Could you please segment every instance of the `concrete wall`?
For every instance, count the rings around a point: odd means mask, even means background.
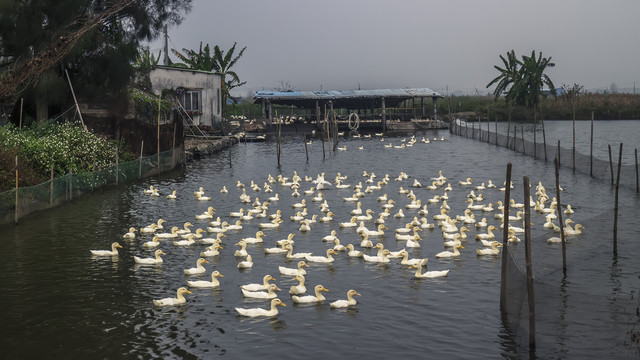
[[[193,71],[187,69],[160,67],[155,67],[149,74],[152,85],[152,89],[155,94],[161,93],[162,89],[175,89],[179,87],[183,87],[190,90],[201,90],[201,105],[200,103],[201,111],[198,113],[190,113],[190,115],[196,125],[206,125],[217,129],[220,125],[221,115],[221,76],[218,74],[199,71]]]

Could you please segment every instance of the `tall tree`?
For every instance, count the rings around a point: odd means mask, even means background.
[[[520,69],[522,62],[516,58],[514,50],[507,51],[506,58],[501,55],[499,56],[505,66],[501,67],[496,65],[493,67],[501,73],[489,83],[487,84],[486,88],[488,88],[494,84],[497,84],[494,93],[496,101],[501,95],[505,94],[505,100],[508,105],[508,126],[507,137],[509,136],[510,132],[512,110],[512,106],[517,97],[516,91],[511,91],[514,85],[520,81],[521,74]]]
[[[68,69],[74,80],[74,84],[83,96],[118,96],[129,82],[136,50],[141,42],[151,40],[157,36],[165,23],[179,24],[184,13],[190,10],[192,0],[118,0],[114,1],[94,0],[3,0],[0,4],[0,88],[0,98],[14,100],[25,94],[35,90],[37,85],[42,83],[41,73],[48,73],[47,77],[56,77],[64,82],[64,70]],[[55,88],[45,87],[39,90],[48,94],[60,92],[59,86]],[[32,102],[42,98],[34,95]]]
[[[247,82],[242,82],[236,72],[231,69],[243,54],[246,49],[246,46],[240,50],[238,54],[234,56],[237,43],[234,42],[233,46],[227,51],[222,50],[216,44],[212,55],[208,44],[203,48],[201,43],[198,52],[188,49],[183,49],[183,53],[172,48],[172,52],[182,60],[189,68],[216,72],[220,74],[222,78],[221,83],[222,93],[223,115],[226,103],[226,99],[230,96],[230,90],[243,85]]]

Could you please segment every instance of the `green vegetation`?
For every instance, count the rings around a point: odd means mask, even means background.
[[[212,71],[221,74],[222,78],[222,93],[223,115],[226,115],[225,109],[226,107],[226,100],[230,95],[230,90],[245,84],[247,82],[241,82],[239,77],[236,72],[231,69],[243,54],[246,49],[246,45],[234,58],[234,54],[237,42],[226,52],[215,45],[212,55],[208,43],[203,50],[201,42],[199,51],[184,49],[185,55],[172,48],[172,52],[182,60],[185,64],[175,64],[190,67],[188,68],[208,71]]]
[[[74,173],[95,171],[112,166],[115,162],[116,142],[105,139],[83,129],[81,125],[69,123],[58,124],[51,121],[43,121],[29,128],[19,129],[11,125],[0,127],[0,161],[3,165],[0,174],[0,192],[15,187],[15,156],[18,155],[20,180],[20,186],[31,186],[45,181],[49,178],[52,164],[54,168],[54,176],[59,176],[67,173],[71,169]],[[119,162],[134,160],[134,154],[120,146],[118,150]]]

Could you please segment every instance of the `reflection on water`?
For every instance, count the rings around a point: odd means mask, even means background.
[[[247,247],[254,258],[254,268],[238,271],[234,245],[241,237],[254,235],[262,219],[245,220],[242,232],[229,232],[220,255],[209,259],[205,279],[214,268],[224,274],[219,289],[194,289],[183,306],[156,309],[151,300],[175,295],[176,289],[187,284],[183,269],[192,267],[205,245],[179,247],[164,239],[160,248],[167,253],[162,264],[151,266],[136,265],[132,256],[151,256],[141,243],[151,240],[147,234],[125,242],[121,237],[130,226],[143,227],[163,217],[166,229],[189,221],[203,229],[209,222],[193,218],[213,204],[217,215],[229,220],[228,213],[248,205],[240,203],[237,182],[264,184],[268,174],[314,176],[323,171],[331,181],[337,172],[347,175],[349,184],[363,183],[362,170],[373,171],[381,178],[388,172],[392,179],[379,194],[386,192],[402,209],[409,201],[397,193],[398,186],[410,187],[414,178],[427,185],[442,169],[454,188],[449,194],[453,214],[462,214],[469,189],[458,187],[456,182],[471,176],[475,181],[502,183],[507,162],[514,163],[514,198],[522,199],[521,177],[527,175],[550,186],[554,182],[552,166],[500,148],[434,131],[416,136],[447,137],[447,142],[417,143],[405,149],[386,149],[383,144],[401,144],[404,137],[346,139],[340,144],[354,150],[363,145],[365,150],[328,153],[323,161],[322,144],[315,140],[308,146],[310,159],[307,163],[300,136],[283,137],[281,167],[276,164],[275,146],[271,142],[235,145],[230,167],[226,150],[218,156],[189,164],[186,169],[118,188],[109,188],[75,200],[56,209],[25,218],[17,227],[6,226],[0,244],[0,273],[3,295],[0,299],[3,316],[0,337],[7,359],[74,354],[115,358],[130,357],[205,358],[211,355],[290,357],[293,352],[314,357],[348,356],[388,357],[430,354],[433,358],[515,358],[519,354],[502,325],[498,308],[500,257],[477,257],[473,227],[459,259],[436,259],[434,255],[443,249],[440,230],[421,231],[422,246],[410,251],[411,257],[429,257],[429,270],[451,270],[447,278],[415,279],[411,270],[394,260],[387,264],[372,264],[340,253],[333,264],[311,264],[305,281],[308,289],[320,283],[330,289],[324,304],[294,305],[286,292],[295,281],[278,273],[278,265],[296,266],[282,255],[264,255],[264,248],[295,232],[295,250],[323,254],[329,244],[320,240],[342,221],[347,221],[355,204],[341,200],[354,192],[331,187],[323,192],[336,216],[332,223],[317,223],[305,235],[298,231],[299,224],[287,220],[294,213],[291,204],[301,200],[290,198],[292,190],[274,184],[274,194],[246,191],[262,200],[279,192],[281,200],[270,205],[268,214],[282,208],[285,221],[278,230],[266,230],[265,244]],[[623,273],[610,280],[611,259],[596,251],[588,234],[567,244],[571,258],[567,286],[622,291],[638,288],[634,256],[621,257],[617,266]],[[606,228],[610,218],[591,218],[612,206],[610,190],[598,182],[560,169],[565,189],[562,198],[576,209],[575,221],[589,220],[588,229]],[[282,290],[279,296],[287,304],[275,318],[251,319],[238,316],[234,307],[269,307],[269,302],[243,298],[238,285],[259,282],[265,274],[273,274]],[[559,248],[542,241],[534,245],[535,275],[558,279]],[[394,252],[406,245],[393,239],[393,229],[403,226],[413,215],[404,219],[387,218],[387,235],[379,240]],[[351,287],[362,293],[355,308],[330,309],[328,302],[343,298]],[[115,240],[124,245],[118,257],[94,258],[87,250],[106,247]],[[142,190],[152,184],[165,193],[177,190],[177,201],[143,196]],[[634,228],[627,226],[636,214],[631,210],[620,224],[620,238],[633,238]],[[353,229],[337,229],[342,244],[361,242]],[[377,191],[362,198],[362,208],[380,210]],[[534,237],[545,237],[544,216],[534,215]],[[202,185],[212,202],[196,202],[192,192]],[[504,199],[503,192],[485,190],[486,203]],[[412,190],[423,201],[440,192],[421,188]],[[637,198],[621,196],[624,209],[638,209]],[[401,170],[412,177],[403,183],[393,180]],[[626,253],[638,250],[627,241],[620,242]],[[319,214],[318,204],[309,202],[309,214]],[[439,212],[437,204],[429,205],[430,217]],[[519,255],[525,246],[516,243],[513,247]],[[230,193],[218,193],[224,184]],[[304,182],[302,191],[311,186]]]

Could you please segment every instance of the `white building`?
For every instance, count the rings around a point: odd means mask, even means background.
[[[150,72],[149,76],[152,86],[152,91],[156,94],[160,94],[163,89],[171,89],[176,90],[180,88],[185,89],[182,93],[178,95],[178,100],[186,112],[191,118],[195,125],[201,126],[205,125],[214,128],[220,128],[222,113],[221,75],[216,73],[185,68],[162,66],[155,66]],[[182,109],[178,109],[183,113]]]

